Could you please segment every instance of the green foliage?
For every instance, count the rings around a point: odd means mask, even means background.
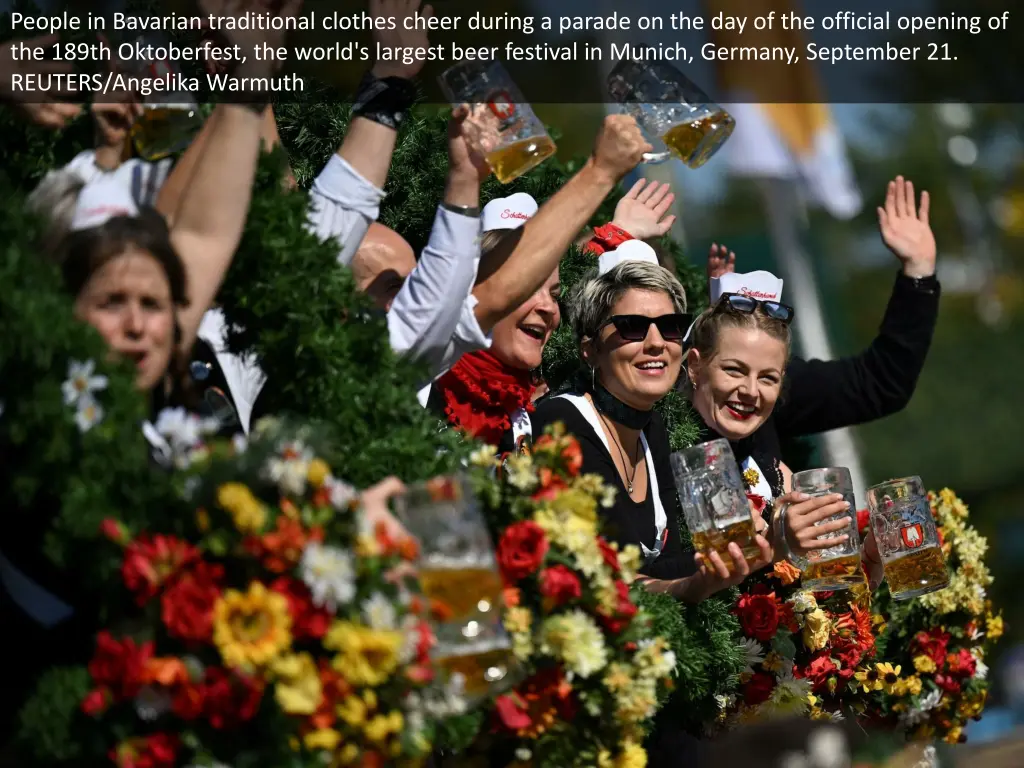
[[[16,738],[20,750],[39,764],[76,761],[79,766],[87,751],[81,728],[83,724],[80,714],[80,703],[91,688],[91,677],[84,667],[54,668],[44,673],[39,680],[34,693],[19,714],[19,725]]]

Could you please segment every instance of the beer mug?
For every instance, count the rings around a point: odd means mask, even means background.
[[[948,586],[949,576],[938,538],[938,532],[922,482],[919,477],[913,476],[884,482],[868,489],[867,496],[871,525],[882,561],[890,593],[895,600],[906,600],[943,589]]]
[[[861,565],[860,545],[856,522],[856,507],[850,471],[843,467],[808,470],[796,473],[792,476],[792,490],[816,497],[839,493],[850,506],[847,510],[820,521],[816,525],[845,520],[849,521],[849,528],[823,534],[826,539],[848,535],[848,539],[833,546],[811,551],[805,558],[790,551],[784,527],[788,504],[783,506],[775,522],[776,532],[775,539],[785,551],[787,559],[802,571],[802,586],[810,591],[829,591],[844,590],[863,585],[865,580]]]
[[[484,157],[499,182],[506,184],[535,167],[556,152],[556,145],[502,65],[497,62],[460,64],[443,72],[439,78],[441,88],[453,106],[468,104],[471,112],[462,126],[468,142],[477,153]]]
[[[728,441],[723,438],[697,445],[672,454],[670,458],[674,479],[684,515],[695,549],[706,556],[712,551],[717,552],[731,573],[735,567],[728,551],[728,545],[733,542],[737,543],[749,564],[761,555],[755,539],[756,531],[750,506],[740,472]]]
[[[130,135],[138,155],[145,160],[153,162],[184,150],[189,146],[203,123],[197,103],[188,91],[158,91],[153,88],[153,93],[143,98],[143,111],[132,126]],[[120,58],[119,67],[133,76],[172,82],[178,71],[172,62],[158,59],[126,61]],[[167,42],[157,36],[147,35],[135,41],[141,46],[166,47]]]
[[[675,155],[690,168],[696,169],[704,165],[727,140],[735,128],[735,121],[723,108],[712,102],[704,92],[677,69],[665,63],[624,60],[613,69],[607,81],[609,95],[634,117],[653,145],[665,144],[666,150],[644,154],[644,162],[660,163]]]
[[[502,582],[490,537],[480,509],[463,476],[437,478],[410,486],[405,494],[395,500],[395,514],[408,532],[419,540],[420,550],[416,566],[422,590],[432,606],[432,628],[436,638],[431,657],[440,668],[463,677],[467,698],[476,699],[499,692],[512,683],[513,658],[510,641],[502,622]]]

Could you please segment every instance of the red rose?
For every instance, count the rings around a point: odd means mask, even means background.
[[[938,686],[948,693],[956,695],[960,693],[961,689],[961,682],[951,675],[939,672],[935,677],[935,681]]]
[[[223,577],[223,566],[198,561],[193,567],[179,575],[164,592],[161,598],[161,618],[171,636],[185,641],[204,642],[209,640],[212,633],[213,607],[220,594],[219,582]]]
[[[820,692],[829,687],[829,680],[836,675],[838,670],[830,657],[828,649],[816,652],[811,661],[803,672],[801,676],[811,679],[813,691]]]
[[[582,591],[579,579],[571,569],[563,565],[556,565],[543,570],[540,575],[540,590],[542,595],[552,601],[555,606],[560,606],[570,601],[580,599]]]
[[[140,537],[126,547],[121,571],[126,587],[135,594],[137,603],[142,606],[159,591],[165,582],[173,576],[188,562],[198,557],[198,550],[187,543],[172,536],[157,535]]]
[[[495,701],[495,709],[502,725],[508,730],[514,732],[528,728],[532,723],[529,715],[527,706],[518,693],[512,693],[499,696]]]
[[[776,602],[778,611],[779,625],[792,633],[797,632],[800,627],[795,615],[793,605],[789,602],[776,598]]]
[[[768,700],[775,686],[774,678],[769,674],[762,672],[755,672],[749,681],[743,684],[741,692],[743,697],[744,703],[750,706],[756,706]]]
[[[132,637],[117,641],[107,630],[99,633],[96,639],[96,651],[88,666],[88,670],[97,687],[109,689],[112,695],[118,699],[133,698],[142,686],[147,663],[153,655],[153,642],[148,642],[138,646]]]
[[[287,577],[281,577],[270,584],[270,589],[283,595],[288,601],[292,622],[292,635],[295,640],[312,639],[322,638],[326,633],[331,621],[331,615],[325,610],[314,606],[311,595],[305,584],[293,578]]]
[[[615,549],[611,547],[603,537],[598,537],[597,540],[604,562],[617,574],[620,570],[620,565],[618,559],[618,554]]]
[[[779,626],[779,610],[774,592],[769,592],[765,585],[757,585],[747,594],[742,595],[737,605],[736,611],[743,631],[746,636],[764,642],[770,641],[775,635]]]
[[[110,758],[118,768],[173,768],[176,760],[179,743],[175,735],[159,733],[146,737],[129,739],[121,743],[108,754]]]
[[[951,635],[936,628],[926,632],[922,631],[915,635],[913,643],[916,647],[915,653],[927,655],[936,665],[939,670],[943,668]]]
[[[977,663],[973,655],[966,649],[961,649],[955,654],[948,654],[947,659],[950,674],[960,677],[973,677],[976,671]]]
[[[540,566],[548,550],[548,542],[543,530],[533,521],[521,521],[511,525],[503,532],[497,548],[497,558],[500,569],[507,583],[514,583],[535,572]]]
[[[257,713],[263,693],[262,685],[258,681],[235,672],[230,672],[218,667],[209,667],[206,672],[206,677],[203,684],[203,713],[212,727],[219,730],[232,728],[253,718]]]
[[[97,688],[89,692],[83,700],[81,706],[83,713],[90,716],[95,716],[100,715],[105,712],[111,702],[111,693],[105,688]]]

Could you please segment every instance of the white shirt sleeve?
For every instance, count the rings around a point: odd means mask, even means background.
[[[371,223],[377,219],[384,193],[360,174],[347,162],[335,153],[314,182],[310,194],[312,206],[309,215],[309,227],[322,240],[336,237],[341,246],[337,261],[346,267],[350,264]]]
[[[255,361],[248,357],[237,356],[228,351],[225,340],[226,320],[221,310],[217,308],[206,311],[203,317],[198,335],[211,346],[222,369],[234,403],[239,421],[245,433],[249,433],[251,412],[266,379],[265,375]]]
[[[390,344],[396,353],[427,361],[432,377],[444,371],[467,351],[488,347],[491,343],[477,323],[474,312],[477,301],[471,294],[480,257],[480,222],[478,218],[461,215],[439,207],[436,215],[428,244],[423,251],[417,265],[409,275],[387,314]]]

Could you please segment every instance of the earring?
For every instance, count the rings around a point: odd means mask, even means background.
[[[596,374],[595,369],[592,365],[590,368],[592,376],[592,391],[596,389]]]

